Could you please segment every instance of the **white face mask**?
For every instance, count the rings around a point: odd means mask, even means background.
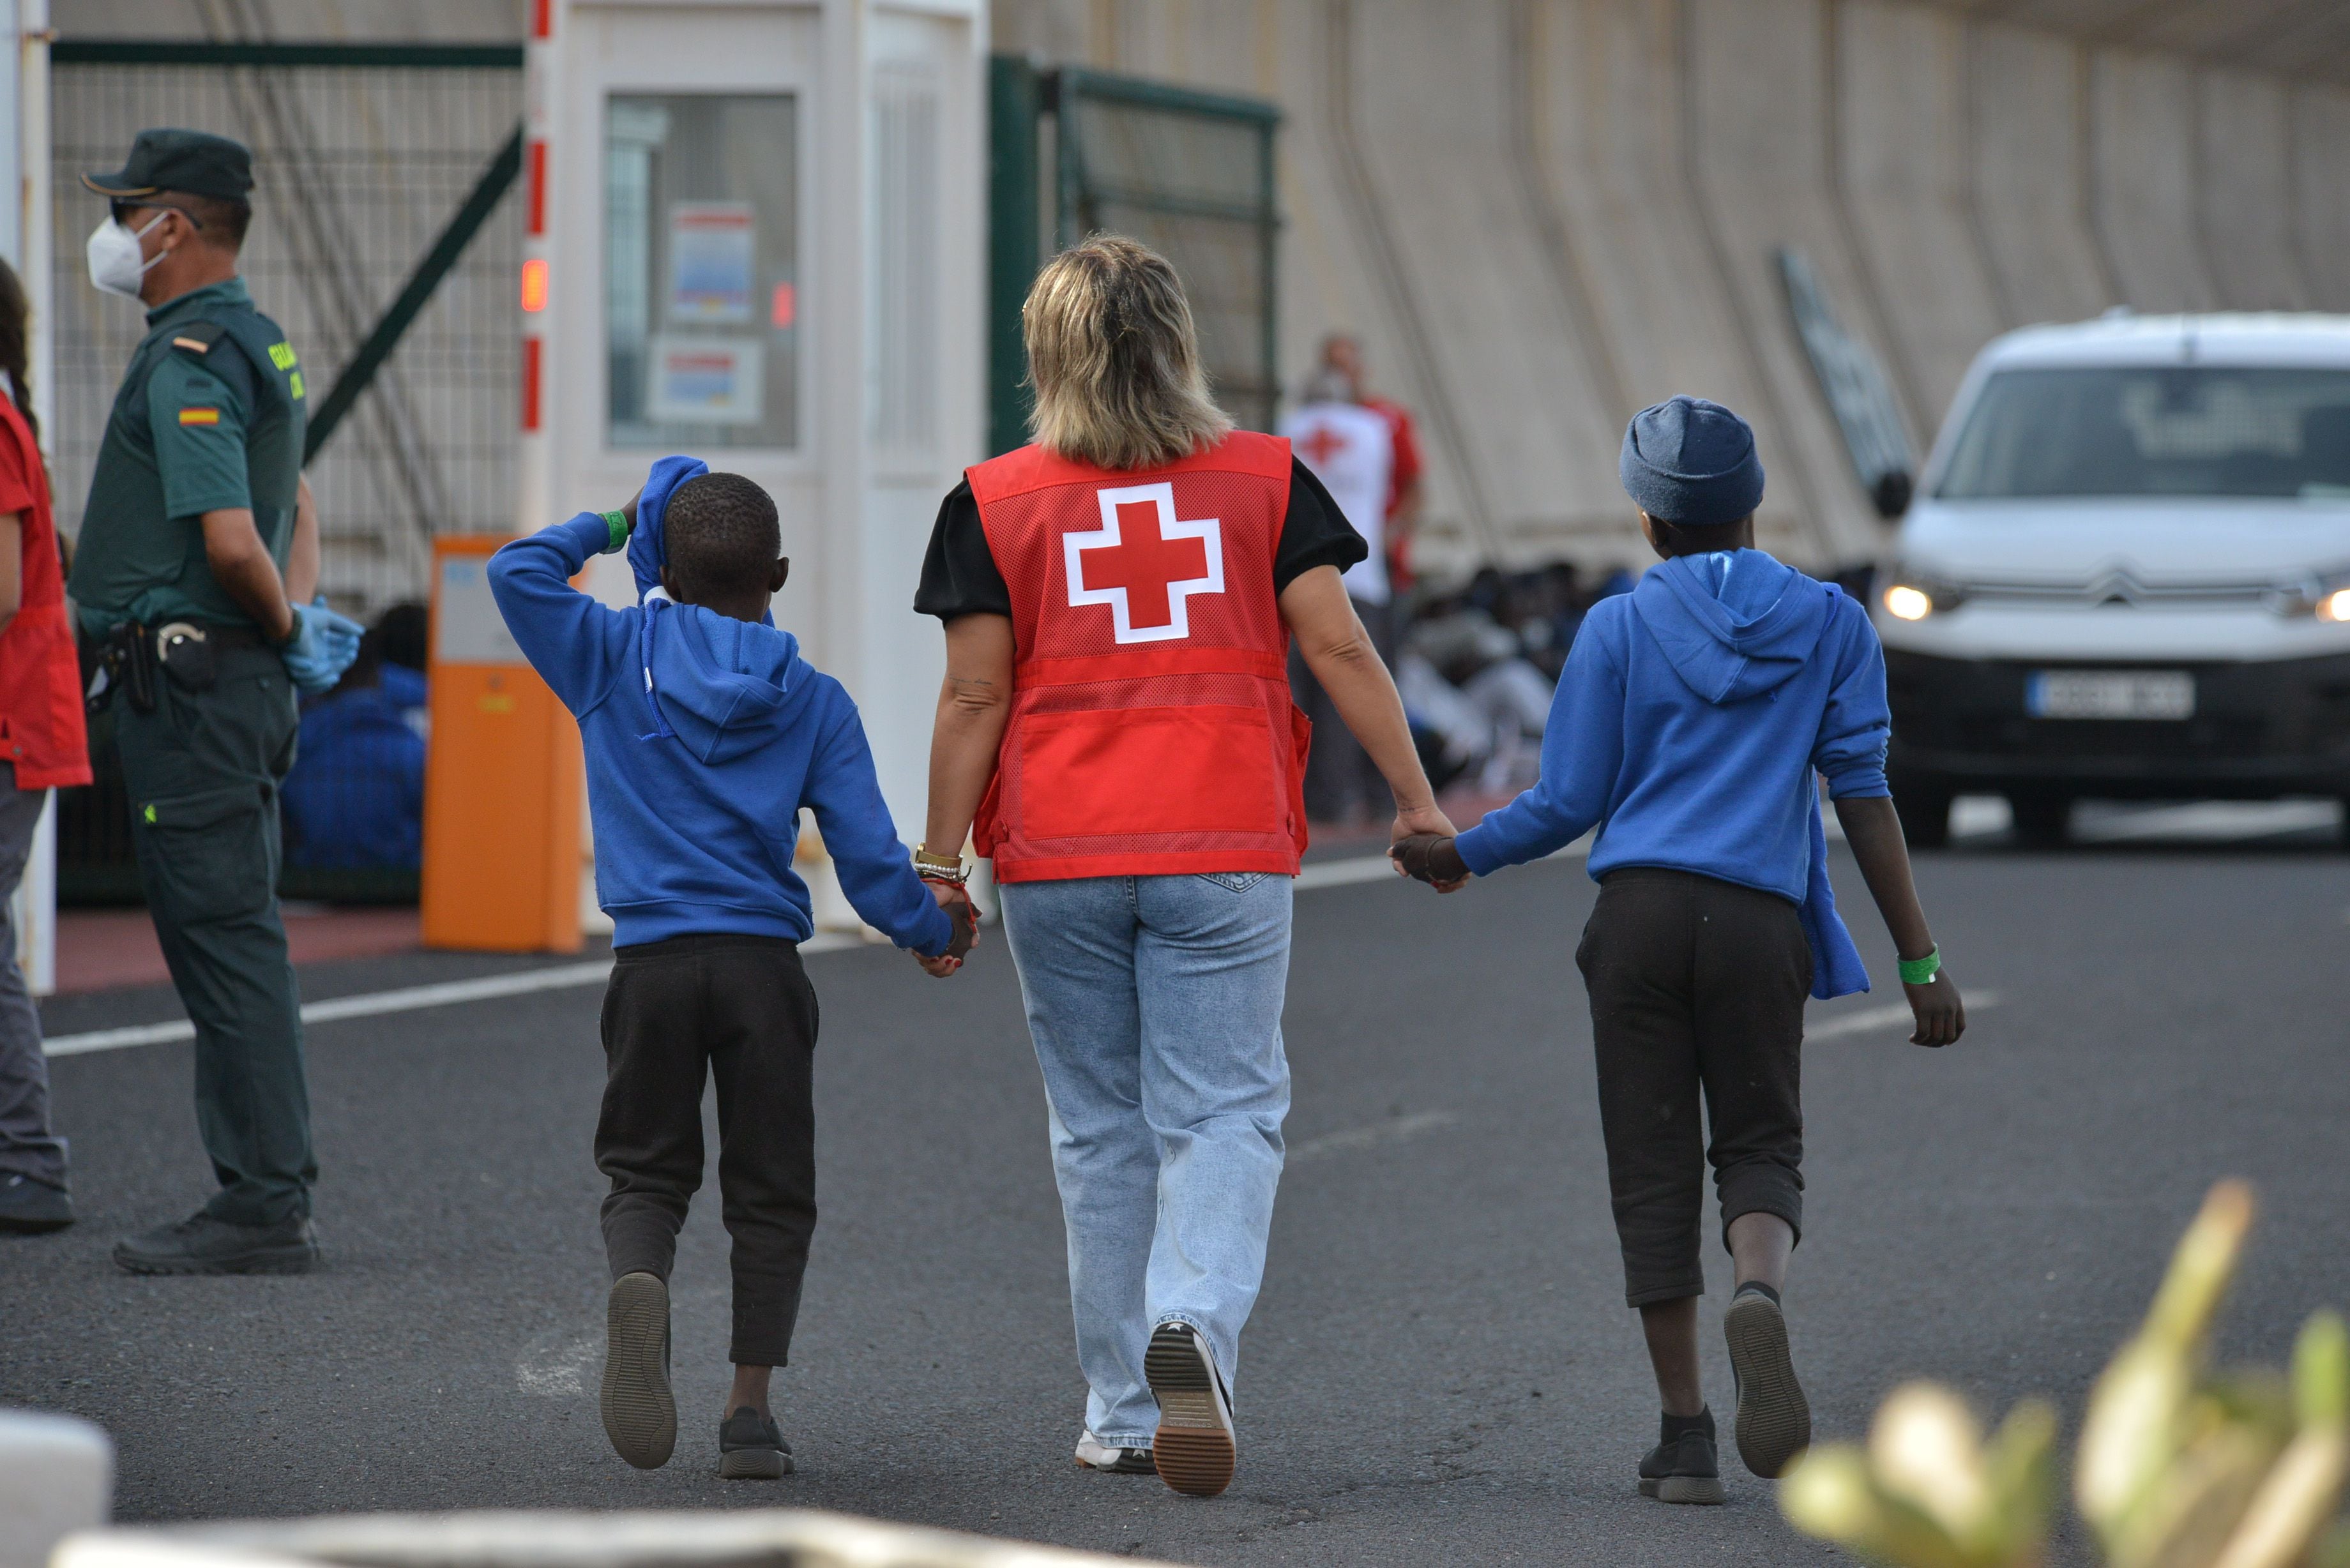
[[[140,297],[141,281],[146,272],[163,259],[164,252],[151,259],[143,258],[140,240],[169,214],[159,213],[151,223],[135,233],[109,215],[91,233],[85,247],[88,268],[91,283],[101,291],[135,299]]]

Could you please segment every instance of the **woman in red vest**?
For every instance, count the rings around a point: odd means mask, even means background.
[[[1291,940],[1291,886],[1306,837],[1301,791],[1308,728],[1292,703],[1285,664],[1291,638],[1393,790],[1398,839],[1444,820],[1418,761],[1399,699],[1340,581],[1367,547],[1327,493],[1278,438],[1237,430],[1209,398],[1188,302],[1170,265],[1134,241],[1102,235],[1060,254],[1037,277],[1022,313],[1036,406],[1033,444],[972,468],[941,507],[916,607],[945,621],[948,668],[935,726],[922,869],[936,879],[959,880],[967,834],[993,867],[1048,1098],[1054,1159],[1065,1212],[1079,1359],[1091,1388],[1077,1459],[1100,1469],[1159,1474],[1179,1491],[1211,1496],[1229,1484],[1235,1463],[1229,1397],[1240,1335],[1261,1281],[1291,1090],[1280,1026]]]
[[[53,787],[90,784],[77,654],[66,614],[58,545],[51,516],[49,489],[29,410],[26,296],[16,274],[0,262],[0,369],[7,374],[7,395],[0,398],[0,1232],[55,1230],[72,1222],[65,1143],[50,1128],[47,1075],[39,1020],[18,966],[8,904],[23,875],[37,823]]]

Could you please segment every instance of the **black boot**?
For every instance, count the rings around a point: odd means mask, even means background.
[[[128,1272],[142,1274],[305,1273],[317,1262],[318,1248],[314,1229],[307,1217],[292,1216],[270,1225],[250,1226],[227,1222],[201,1210],[185,1220],[144,1231],[120,1241],[112,1251],[115,1262]]]
[[[1640,1494],[1669,1503],[1716,1505],[1726,1501],[1717,1462],[1715,1425],[1709,1408],[1691,1417],[1662,1416],[1660,1443],[1641,1460],[1638,1468]]]

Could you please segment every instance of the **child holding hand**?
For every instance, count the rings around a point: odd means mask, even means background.
[[[669,1282],[678,1233],[703,1171],[701,1107],[705,1075],[716,1079],[723,1218],[733,1240],[733,1385],[718,1437],[721,1477],[773,1480],[793,1468],[770,1406],[770,1372],[786,1362],[815,1220],[812,1083],[818,1007],[797,949],[814,931],[809,892],[793,867],[800,809],[812,808],[851,906],[935,975],[951,974],[977,940],[973,911],[960,888],[924,885],[893,826],[856,708],[837,681],[811,667],[768,612],[788,573],[775,503],[752,481],[668,457],[628,508],[582,515],[503,546],[488,568],[495,598],[516,643],[581,726],[596,844],[598,902],[613,919],[614,966],[601,1016],[608,1078],[595,1140],[598,1167],[612,1180],[601,1220],[611,1275],[601,1417],[615,1450],[639,1469],[665,1464],[677,1437],[669,1372]],[[646,601],[617,611],[569,585],[591,556],[629,547]]]
[[[1575,957],[1587,984],[1612,1201],[1626,1271],[1627,1304],[1639,1310],[1662,1403],[1661,1441],[1639,1464],[1640,1491],[1668,1502],[1722,1502],[1713,1422],[1700,1388],[1696,1306],[1704,1291],[1700,1234],[1704,1165],[1711,1161],[1736,1287],[1723,1323],[1736,1386],[1735,1435],[1742,1459],[1755,1475],[1776,1478],[1810,1441],[1810,1411],[1794,1371],[1781,1293],[1802,1223],[1800,1061],[1804,1001],[1867,990],[1867,976],[1833,901],[1814,777],[1825,776],[1848,843],[1896,946],[1918,1045],[1954,1044],[1966,1018],[1919,906],[1884,769],[1890,725],[1880,644],[1860,605],[1754,548],[1753,516],[1764,482],[1751,428],[1726,407],[1681,396],[1636,415],[1627,432],[1618,470],[1660,564],[1630,594],[1600,600],[1584,622],[1557,689],[1536,785],[1456,838],[1416,835],[1393,848],[1399,867],[1449,892],[1475,877],[1545,857],[1598,827],[1587,868],[1602,888]]]

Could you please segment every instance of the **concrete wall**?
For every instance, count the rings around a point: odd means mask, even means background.
[[[1430,555],[1440,566],[1569,555],[1594,565],[1636,557],[1611,456],[1627,412],[1677,390],[1716,395],[1754,419],[1772,478],[1762,521],[1770,543],[1817,566],[1871,555],[1882,539],[1793,327],[1773,252],[1785,244],[1806,254],[1846,328],[1877,351],[1921,453],[1974,352],[2009,327],[2134,308],[2350,308],[2350,6],[2262,0],[2264,27],[2251,27],[2242,0],[996,0],[998,47],[1277,99],[1284,106],[1284,370],[1294,386],[1326,330],[1358,332],[1382,389],[1419,411],[1430,461]],[[2274,57],[2277,28],[2303,38],[2295,78],[2245,67]]]
[[[1430,558],[1441,567],[1570,555],[1594,566],[1636,558],[1612,458],[1629,410],[1678,390],[1721,397],[1754,419],[1772,479],[1762,522],[1771,545],[1815,566],[1870,555],[1882,538],[1794,330],[1772,252],[1788,244],[1806,254],[1844,325],[1883,360],[1914,441],[1930,440],[1968,359],[2000,329],[2108,308],[2350,308],[2350,5],[2334,0],[993,0],[996,47],[1277,99],[1287,112],[1282,143],[1284,370],[1294,388],[1330,329],[1362,337],[1379,389],[1418,410],[1429,459]],[[278,36],[518,36],[521,0],[78,0],[60,16],[66,32]]]

